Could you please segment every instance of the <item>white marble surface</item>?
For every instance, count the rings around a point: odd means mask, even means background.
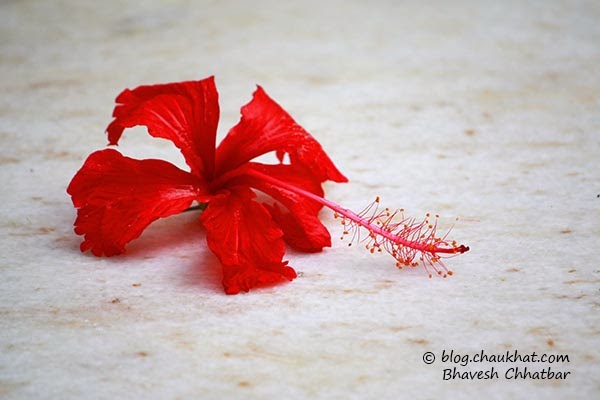
[[[600,233],[600,5],[597,1],[481,2],[358,1],[238,2],[207,1],[122,2],[3,1],[0,5],[0,235],[0,397],[8,399],[142,398],[147,399],[229,398],[346,398],[597,398],[600,394],[600,267],[598,263],[598,237]],[[450,279],[427,279],[422,271],[397,271],[389,257],[376,257],[338,243],[321,254],[288,253],[290,262],[302,275],[294,282],[237,296],[223,295],[218,262],[208,250],[195,216],[188,214],[157,222],[121,257],[102,259],[78,252],[79,238],[71,231],[75,214],[64,188],[90,152],[103,147],[115,96],[125,87],[215,76],[221,96],[221,137],[236,119],[258,82],[321,142],[351,183],[326,186],[328,198],[352,207],[361,207],[378,195],[391,207],[405,207],[410,215],[439,212],[445,225],[455,224],[453,237],[471,246],[471,252],[448,262],[456,274]],[[443,381],[443,369],[454,365],[439,361],[444,348],[467,354],[513,351],[569,355],[570,363],[528,364],[528,368],[572,372],[566,380],[517,380]],[[119,149],[131,156],[182,160],[172,146],[136,130],[127,133]],[[334,236],[340,234],[329,213],[322,214]],[[426,350],[439,357],[432,366],[422,362]],[[470,364],[465,370],[488,369],[493,364]],[[515,364],[496,363],[500,375]]]

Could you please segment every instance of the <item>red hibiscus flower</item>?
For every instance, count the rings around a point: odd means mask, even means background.
[[[372,251],[384,249],[396,258],[398,266],[413,265],[415,256],[441,274],[446,272],[439,255],[461,253],[469,249],[435,236],[435,226],[406,219],[396,222],[377,209],[372,215],[354,213],[324,199],[321,185],[324,181],[347,182],[346,176],[341,174],[316,140],[297,123],[258,86],[250,102],[241,109],[241,119],[215,149],[219,115],[218,96],[213,77],[202,80],[140,87],[124,91],[117,97],[113,120],[107,128],[109,144],[116,146],[125,128],[141,125],[146,126],[150,135],[172,141],[181,151],[191,171],[185,171],[165,161],[152,159],[138,160],[126,157],[114,149],[101,150],[91,154],[66,189],[78,210],[74,232],[85,237],[80,250],[90,250],[95,256],[123,254],[127,243],[138,237],[152,221],[187,210],[195,201],[205,207],[199,219],[206,230],[209,248],[216,254],[223,266],[223,283],[226,293],[233,294],[258,286],[296,278],[296,272],[283,261],[285,243],[301,251],[317,252],[332,244],[330,235],[317,216],[323,206],[333,209],[342,220],[345,235],[354,229],[366,228],[369,234],[366,246]],[[281,163],[273,165],[252,161],[257,157],[274,151]],[[255,190],[270,196],[270,200],[258,200]],[[287,155],[289,163],[283,162]]]

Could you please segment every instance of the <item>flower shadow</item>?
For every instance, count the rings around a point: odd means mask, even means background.
[[[158,260],[165,259],[165,267],[177,270],[178,276],[172,281],[185,287],[196,286],[199,290],[219,293],[223,293],[221,265],[206,244],[206,234],[199,220],[199,213],[194,212],[180,214],[157,220],[144,230],[141,236],[126,246],[126,253],[108,258],[110,262],[121,265],[134,262],[139,263],[145,262],[154,263]],[[89,257],[95,257],[88,252]]]
[[[115,257],[134,258],[152,258],[157,257],[166,253],[173,254],[185,253],[185,249],[191,247],[200,248],[204,247],[205,237],[203,229],[198,219],[199,213],[182,213],[180,214],[160,219],[154,222],[146,228],[140,237],[126,245],[126,253]]]

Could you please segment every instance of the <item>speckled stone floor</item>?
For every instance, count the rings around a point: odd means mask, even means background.
[[[5,1],[0,4],[0,318],[0,397],[8,399],[142,398],[147,399],[230,398],[259,399],[596,398],[600,395],[600,270],[597,241],[600,234],[600,4],[595,1],[496,2],[492,1],[397,2],[311,1],[286,2],[184,1],[145,2]],[[220,138],[239,119],[239,111],[258,83],[320,141],[350,182],[342,185],[326,184],[327,198],[358,210],[379,195],[388,207],[402,207],[417,218],[428,212],[440,213],[442,227],[453,226],[452,237],[471,246],[471,251],[446,263],[455,272],[451,279],[428,279],[422,269],[397,271],[391,257],[372,255],[337,241],[321,254],[286,253],[300,276],[293,282],[236,296],[223,295],[219,263],[208,249],[196,215],[188,213],[156,222],[122,256],[106,259],[78,252],[80,239],[71,231],[75,213],[65,188],[88,154],[107,145],[103,131],[110,120],[115,96],[127,86],[202,78],[215,74],[221,102]],[[119,150],[134,158],[164,158],[183,166],[181,156],[168,142],[152,139],[141,129],[126,133]],[[443,360],[452,349],[454,355],[505,354],[568,356],[568,360],[473,362]],[[495,370],[499,375],[486,380],[444,379],[454,366],[459,373]],[[569,373],[564,379],[513,378],[515,369]],[[326,211],[321,216],[335,238],[342,232]],[[422,361],[426,351],[437,357],[431,365]]]

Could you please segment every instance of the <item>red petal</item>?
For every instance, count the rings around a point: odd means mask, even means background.
[[[291,212],[282,211],[278,204],[266,205],[270,212],[273,219],[284,232],[284,239],[286,243],[297,250],[305,252],[320,252],[325,247],[331,247],[331,237],[328,231],[316,215],[305,214],[300,216],[297,208],[291,208]]]
[[[289,154],[291,163],[302,165],[321,181],[330,180],[338,182],[348,181],[337,169],[317,141],[306,131],[300,126],[274,101],[258,86],[251,101],[241,109],[242,118],[238,124],[232,128],[217,149],[216,162],[218,175],[231,170],[261,155],[275,150],[281,161],[285,153]]]
[[[284,232],[284,240],[291,246],[298,250],[308,252],[319,252],[325,247],[331,247],[331,237],[328,231],[318,218],[318,214],[323,205],[288,190],[251,176],[244,176],[239,180],[269,195],[283,205],[289,212],[283,210],[275,204],[267,207],[276,223]],[[268,165],[256,163],[249,163],[246,168],[255,170],[323,197],[324,193],[319,180],[312,176],[310,172],[298,165]]]
[[[241,291],[247,291],[255,286],[275,283],[284,279],[291,280],[296,277],[295,271],[281,260],[286,250],[282,238],[282,232],[275,224],[265,207],[253,200],[254,194],[249,188],[237,187],[226,193],[221,194],[213,198],[200,217],[207,231],[207,241],[210,248],[222,262],[224,275],[223,284],[227,294],[235,294]]]
[[[81,248],[82,252],[89,249],[97,256],[110,256],[125,252],[125,244],[138,237],[147,226],[156,219],[178,213],[188,208],[194,199],[203,202],[208,200],[204,183],[195,176],[161,160],[137,160],[123,156],[115,150],[107,149],[91,154],[71,182],[67,190],[72,197],[73,204],[79,210],[75,224],[75,233],[85,236]]]
[[[215,147],[216,134],[219,117],[218,95],[214,82],[214,78],[210,77],[204,80],[146,86],[141,86],[132,90],[126,89],[116,99],[117,105],[113,112],[114,119],[107,128],[109,142],[114,145],[118,142],[124,129],[140,125],[146,126],[150,135],[171,140],[182,152],[188,164],[194,173],[210,179],[214,171]]]

